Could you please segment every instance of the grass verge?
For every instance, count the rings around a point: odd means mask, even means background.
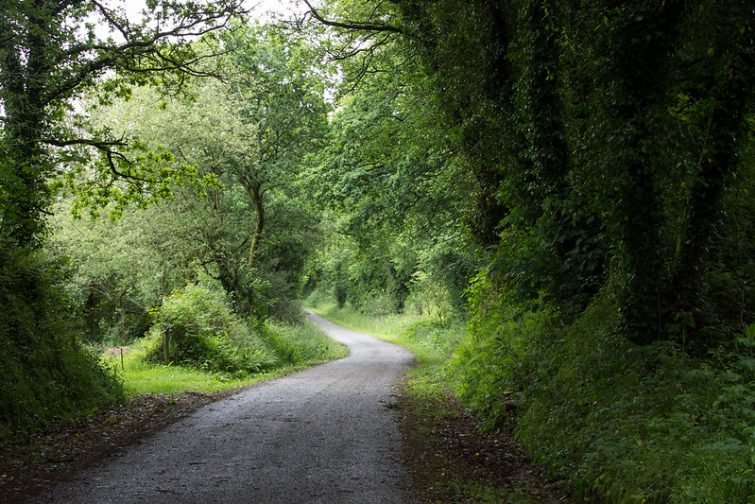
[[[126,395],[132,397],[142,394],[170,394],[188,392],[211,393],[235,389],[278,377],[306,367],[345,356],[346,349],[320,332],[309,322],[301,325],[293,325],[268,323],[264,334],[279,355],[274,368],[258,373],[250,374],[211,372],[186,366],[180,366],[150,362],[147,358],[149,350],[148,345],[138,343],[131,347],[109,349],[103,356],[104,363],[118,375],[123,382]]]

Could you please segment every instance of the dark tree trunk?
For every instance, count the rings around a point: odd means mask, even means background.
[[[7,150],[1,167],[0,188],[5,199],[2,211],[2,234],[10,238],[13,246],[37,248],[40,243],[40,235],[44,227],[42,216],[49,203],[49,192],[45,183],[45,178],[50,169],[46,153],[40,142],[40,138],[47,131],[46,110],[43,96],[49,69],[45,54],[47,49],[44,38],[46,27],[43,18],[29,17],[29,34],[23,42],[25,51],[15,36],[4,40],[1,45],[2,63],[0,70],[0,93],[5,111],[4,131]],[[27,59],[23,64],[21,58]]]
[[[740,148],[747,139],[745,121],[752,116],[753,96],[753,83],[755,79],[755,49],[750,34],[753,28],[752,12],[742,6],[741,19],[736,8],[727,14],[738,23],[740,19],[749,20],[749,29],[738,31],[731,25],[729,32],[739,35],[729,39],[730,47],[726,48],[727,52],[733,55],[725,70],[717,73],[729,78],[719,85],[707,129],[708,140],[700,147],[700,160],[696,183],[691,192],[687,209],[686,225],[681,238],[682,247],[667,294],[670,318],[681,311],[694,317],[700,302],[700,293],[709,257],[710,248],[716,225],[722,217],[722,206],[726,184],[738,168]],[[704,348],[707,342],[693,341],[696,346]]]
[[[669,84],[668,74],[673,54],[673,47],[684,15],[684,2],[677,0],[631,12],[618,9],[610,14],[617,16],[613,21],[615,28],[606,41],[605,51],[609,59],[608,80],[602,83],[609,92],[606,97],[609,117],[613,120],[611,136],[616,137],[616,150],[621,153],[613,175],[623,184],[614,220],[620,232],[619,236],[626,281],[622,315],[628,337],[636,343],[645,344],[663,338],[663,294],[666,277],[663,267],[660,233],[661,229],[661,204],[656,185],[660,168],[651,153],[651,143],[660,137],[658,122],[654,114],[665,113],[658,108],[665,97]]]

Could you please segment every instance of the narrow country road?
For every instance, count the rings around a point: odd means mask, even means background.
[[[200,409],[191,416],[125,450],[123,454],[85,472],[72,481],[61,484],[39,496],[34,503],[224,503],[411,503],[408,475],[401,464],[400,438],[394,386],[413,358],[407,350],[340,327],[314,315],[309,315],[329,336],[349,346],[350,356],[284,378],[256,385],[238,394]]]

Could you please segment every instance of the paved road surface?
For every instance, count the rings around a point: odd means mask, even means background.
[[[349,357],[276,380],[254,386],[234,396],[206,406],[187,418],[129,448],[122,454],[39,496],[35,503],[224,503],[410,503],[408,475],[401,464],[400,443],[394,385],[412,360],[411,354],[402,348],[344,329],[312,314],[311,319],[332,337],[350,347]]]

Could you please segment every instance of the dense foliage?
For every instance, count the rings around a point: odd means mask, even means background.
[[[322,166],[350,252],[344,261],[323,261],[339,302],[362,306],[360,291],[368,290],[401,301],[390,281],[373,279],[411,278],[405,296],[421,296],[425,289],[414,279],[429,278],[435,287],[450,279],[469,302],[467,335],[453,358],[449,377],[461,398],[489,426],[509,423],[533,456],[570,481],[578,494],[616,501],[745,502],[752,499],[753,402],[754,228],[753,84],[755,77],[752,8],[745,2],[573,2],[526,0],[512,2],[439,0],[366,4],[334,0],[311,15],[331,30],[327,50],[340,62],[347,81],[334,124],[336,136]],[[450,246],[434,272],[417,258],[432,257],[439,242]],[[367,253],[372,243],[399,275],[372,274],[386,260]]]
[[[188,285],[181,290],[174,292],[163,300],[162,304],[153,311],[154,321],[149,338],[150,342],[147,359],[154,362],[172,363],[227,373],[242,372],[256,372],[274,366],[274,356],[261,339],[250,336],[251,330],[232,310],[222,290],[199,285]]]
[[[318,358],[320,340],[297,340],[276,322],[301,320],[299,298],[332,303],[353,314],[426,316],[407,336],[445,351],[457,342],[440,340],[467,324],[446,376],[461,399],[490,427],[509,424],[528,451],[584,497],[615,501],[746,502],[753,499],[755,380],[755,161],[753,99],[755,48],[753,7],[741,0],[648,1],[482,0],[331,0],[286,26],[258,25],[235,19],[236,2],[151,2],[142,22],[129,22],[124,12],[93,2],[17,2],[0,9],[0,341],[3,370],[1,431],[43,423],[118,398],[119,385],[80,344],[124,344],[141,337],[153,360],[239,374]],[[87,16],[112,29],[110,38],[99,36]],[[99,220],[77,220],[70,213],[101,215]]]
[[[117,378],[99,367],[97,356],[84,350],[76,337],[77,321],[71,314],[74,302],[60,286],[60,279],[66,270],[63,265],[52,261],[41,252],[29,255],[0,249],[0,364],[2,384],[0,390],[0,436],[6,436],[18,429],[34,429],[56,420],[71,418],[119,399],[121,394]]]
[[[160,173],[163,154],[146,152],[134,143],[134,156],[126,155],[127,143],[102,131],[82,132],[75,110],[75,99],[99,84],[101,100],[126,95],[130,85],[140,83],[174,85],[193,72],[192,67],[200,55],[182,36],[221,29],[238,9],[233,1],[204,4],[152,1],[140,22],[129,22],[121,9],[105,7],[98,2],[44,1],[36,2],[5,2],[0,9],[0,179],[0,297],[3,305],[0,320],[0,344],[3,354],[0,432],[39,426],[67,415],[75,415],[118,397],[119,385],[98,365],[96,357],[83,353],[77,336],[81,320],[70,316],[73,301],[64,290],[66,268],[41,250],[55,186],[51,181],[70,164],[89,162],[105,187],[116,188],[113,180],[122,176],[137,184],[121,186],[117,194],[131,199],[142,190],[160,193],[172,178],[182,177],[171,169]],[[93,20],[118,36],[98,36]],[[134,162],[140,161],[141,177]]]
[[[122,396],[121,385],[99,361],[94,349],[112,345],[137,345],[157,365],[191,365],[226,377],[327,360],[342,352],[305,324],[298,301],[306,259],[317,243],[318,222],[296,183],[309,155],[319,147],[327,126],[321,71],[303,40],[274,28],[240,21],[237,2],[150,2],[139,20],[129,19],[126,10],[93,2],[46,2],[3,6],[0,17],[4,35],[0,39],[0,103],[2,110],[0,241],[0,295],[4,304],[0,326],[3,355],[2,434],[41,426],[63,417],[81,414]]]

